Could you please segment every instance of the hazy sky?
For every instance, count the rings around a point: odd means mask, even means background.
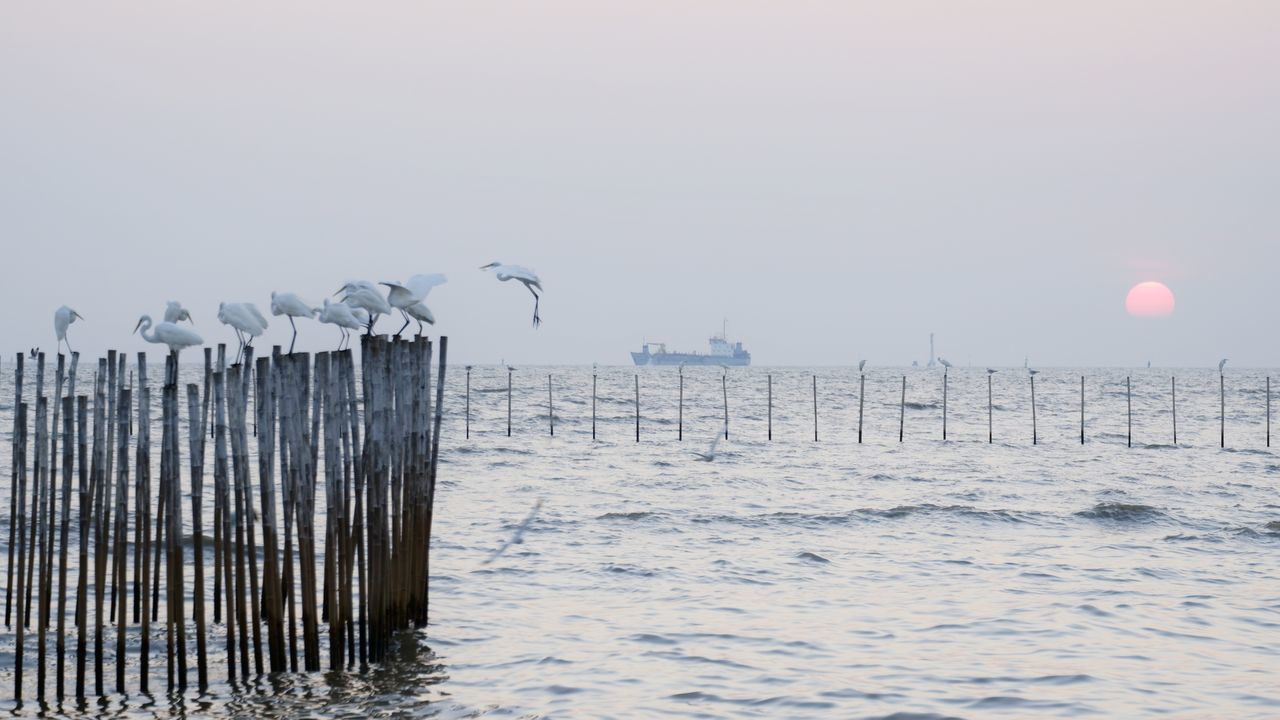
[[[273,288],[319,299],[348,278],[391,279],[422,271],[450,274],[430,302],[458,361],[622,364],[644,338],[699,351],[724,317],[760,364],[893,364],[926,359],[931,329],[941,354],[959,364],[1146,364],[1280,364],[1276,276],[1280,256],[1280,2],[888,2],[716,1],[59,3],[14,1],[0,5],[0,231],[5,251],[0,329],[6,354],[34,345],[53,349],[52,312],[66,302],[89,319],[72,327],[73,344],[86,353],[143,347],[129,332],[143,311],[157,316],[168,298],[185,302],[208,342],[233,338],[215,319],[218,300],[253,300],[265,310]],[[1123,312],[1126,289],[1148,278],[1165,281],[1178,296],[1172,318],[1137,320]],[[546,284],[542,329],[532,330],[530,294],[476,269],[492,259],[533,267]],[[336,329],[306,325],[301,347],[332,347]],[[288,343],[288,323],[277,321],[266,339]]]

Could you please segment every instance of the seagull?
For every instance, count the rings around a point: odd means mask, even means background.
[[[542,290],[539,277],[531,270],[520,266],[508,265],[495,261],[479,268],[483,270],[493,269],[499,281],[516,280],[524,284],[535,298],[535,305],[533,317],[533,325],[535,329],[540,323],[540,317],[538,311],[540,297],[535,289]]]
[[[858,364],[858,368],[859,372],[863,371],[867,362],[867,360],[865,359],[861,359]]]
[[[163,319],[164,322],[176,323],[185,320],[194,324],[190,314],[181,304],[179,301],[167,301]]]
[[[1218,367],[1219,373],[1222,374],[1224,370],[1225,365],[1229,359],[1225,358],[1219,361]]]
[[[523,536],[540,510],[543,501],[540,498],[535,504],[532,510],[526,517],[516,528],[511,538],[496,549],[482,564],[487,565],[502,555],[512,544],[523,544]]]
[[[341,350],[344,341],[349,339],[348,330],[360,330],[364,328],[368,318],[362,310],[350,307],[344,303],[335,303],[326,297],[318,315],[318,320],[323,323],[332,324],[339,327],[341,337],[338,349]]]
[[[55,332],[59,343],[66,342],[68,353],[73,353],[67,337],[67,330],[70,324],[74,323],[77,319],[82,320],[84,319],[74,310],[65,305],[60,307],[55,311],[54,324]]]
[[[992,375],[998,372],[998,370],[990,368],[985,369],[989,375]]]
[[[419,336],[421,332],[421,322],[425,320],[434,325],[434,318],[423,302],[432,288],[448,281],[444,274],[418,274],[410,277],[406,283],[384,281],[380,283],[390,288],[386,302],[393,308],[400,310],[406,322],[396,334],[397,338],[411,322],[411,318],[419,320]],[[422,305],[415,315],[408,311]]]
[[[171,353],[176,354],[188,347],[203,345],[203,339],[191,329],[182,327],[172,322],[161,322],[152,329],[152,318],[148,315],[143,315],[138,322],[134,332],[139,332],[145,341],[152,343],[167,345]]]
[[[289,319],[293,332],[289,351],[292,355],[297,333],[294,317],[314,318],[317,312],[316,308],[293,293],[281,293],[273,291],[271,295],[271,311],[274,316],[286,315]]]
[[[240,345],[241,358],[245,349],[251,345],[253,338],[262,334],[266,329],[268,324],[266,319],[252,303],[224,303],[219,304],[218,318],[221,322],[232,327],[236,332]]]
[[[694,451],[693,454],[695,460],[706,462],[711,462],[715,459],[718,443],[723,431],[714,435],[710,444],[705,452],[700,452]]]
[[[379,316],[391,313],[392,307],[382,295],[374,284],[368,281],[357,280],[345,283],[334,295],[343,295],[342,301],[353,308],[361,308],[369,314],[369,320],[367,324],[367,331],[371,334]]]
[[[1035,369],[1028,369],[1028,371],[1029,375],[1033,376],[1037,375],[1039,371]]]
[[[945,367],[943,368],[949,369],[952,367],[952,363],[941,357],[938,357],[938,362]]]

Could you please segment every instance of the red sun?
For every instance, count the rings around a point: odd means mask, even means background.
[[[1166,317],[1173,313],[1175,302],[1174,295],[1170,289],[1162,283],[1154,281],[1146,281],[1138,284],[1131,288],[1126,298],[1125,305],[1127,312],[1133,317]]]

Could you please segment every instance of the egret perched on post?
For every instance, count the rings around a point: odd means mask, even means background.
[[[949,370],[953,366],[952,363],[941,357],[938,357],[937,360],[944,368]]]
[[[56,336],[59,343],[67,343],[68,354],[73,353],[67,337],[67,330],[70,325],[78,319],[83,321],[83,317],[74,310],[65,305],[58,308],[55,312],[54,324]]]
[[[302,299],[296,293],[282,293],[273,291],[271,295],[271,313],[276,316],[284,315],[288,317],[293,331],[289,351],[292,355],[296,339],[297,332],[294,317],[314,318],[317,312],[316,308]]]
[[[499,281],[516,280],[524,284],[535,298],[535,305],[533,317],[533,326],[537,327],[540,323],[540,318],[538,310],[540,298],[536,290],[543,290],[538,277],[532,270],[519,266],[502,264],[496,261],[479,268],[483,270],[493,270]]]
[[[433,287],[447,282],[447,278],[442,274],[418,274],[410,277],[406,284],[384,281],[380,283],[390,288],[386,302],[392,307],[400,310],[405,320],[404,324],[396,334],[397,338],[407,328],[413,318],[419,322],[419,335],[421,335],[423,321],[434,324],[434,317],[424,303],[425,298]]]
[[[1225,365],[1229,359],[1225,358],[1221,359],[1218,365],[1218,370],[1221,375],[1224,371]]]
[[[863,371],[867,362],[867,360],[865,359],[861,359],[858,364],[858,368],[859,372]]]
[[[236,363],[243,355],[244,350],[251,345],[253,338],[262,334],[268,326],[267,320],[252,303],[224,303],[219,304],[218,318],[221,322],[232,327],[236,332],[240,345],[240,352]]]
[[[338,349],[342,350],[343,342],[349,339],[348,329],[358,331],[365,327],[368,317],[364,310],[350,307],[344,303],[333,303],[330,299],[326,298],[318,316],[318,320],[323,323],[332,324],[339,328],[341,337]]]
[[[155,325],[152,332],[152,318],[148,315],[142,315],[134,331],[140,333],[144,340],[151,343],[167,345],[171,353],[177,354],[185,348],[202,345],[204,341],[195,331],[188,328],[184,328],[172,322],[163,321]]]
[[[194,322],[189,312],[182,306],[180,302],[171,300],[166,303],[165,311],[163,317],[163,322],[176,323],[184,320],[194,324]]]
[[[346,282],[334,295],[342,295],[342,301],[350,307],[362,309],[368,313],[367,332],[371,334],[379,316],[391,313],[392,307],[381,294],[376,285],[368,281],[358,280]]]

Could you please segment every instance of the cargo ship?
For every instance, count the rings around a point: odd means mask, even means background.
[[[689,353],[668,351],[664,343],[644,343],[640,352],[630,352],[636,366],[705,365],[750,366],[751,354],[744,349],[741,342],[730,343],[723,332],[709,339],[709,353]]]

